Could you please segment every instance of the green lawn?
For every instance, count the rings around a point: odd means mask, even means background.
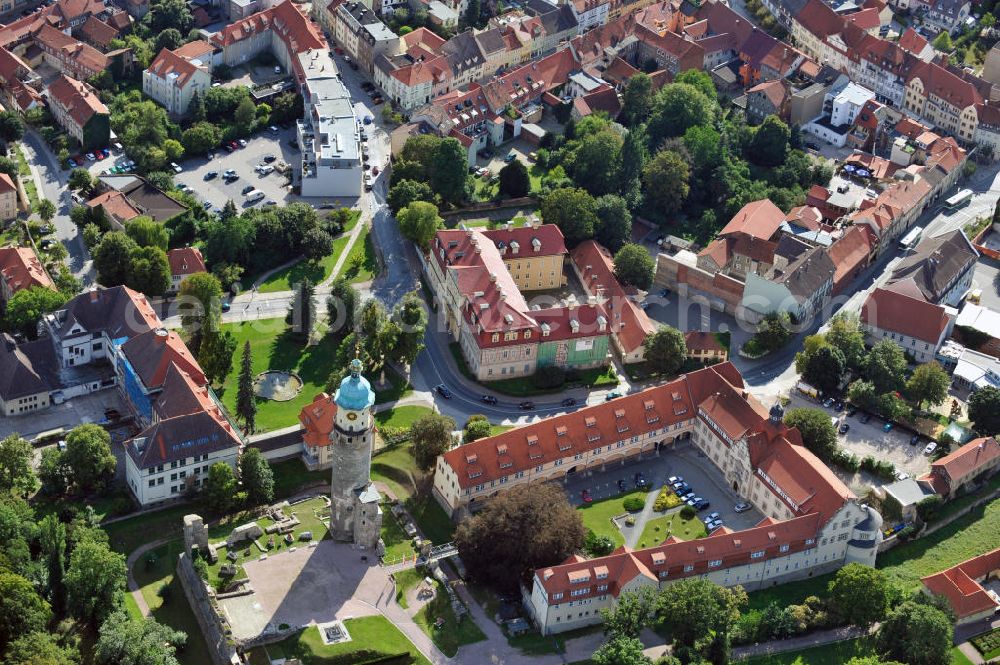
[[[374,414],[374,418],[378,426],[409,427],[418,419],[433,412],[433,410],[427,407],[407,405]]]
[[[319,393],[325,390],[327,380],[333,370],[339,339],[332,335],[323,336],[316,344],[305,347],[284,323],[284,319],[266,319],[266,320],[224,324],[223,329],[232,333],[237,338],[237,349],[242,350],[245,341],[250,341],[254,374],[270,369],[295,371],[303,382],[303,389],[296,397],[288,401],[280,402],[258,398],[256,424],[258,431],[267,431],[297,424],[299,412]],[[218,393],[229,412],[234,414],[239,373],[237,361]]]
[[[876,565],[883,569],[889,577],[907,588],[917,588],[920,578],[940,571],[996,548],[997,540],[996,534],[1000,532],[1000,498],[972,511],[930,535],[898,546],[880,555]]]
[[[413,546],[413,542],[407,535],[391,511],[387,504],[383,508],[381,536],[386,548],[385,559],[393,561],[412,557],[416,551]]]
[[[150,513],[143,514],[102,526],[109,537],[109,543],[115,551],[127,555],[143,544],[163,538],[181,537],[182,528],[182,517],[192,511],[192,506],[186,505],[181,505]]]
[[[376,404],[381,404],[389,402],[394,402],[403,398],[412,392],[412,387],[407,380],[391,367],[387,366],[385,369],[385,377],[390,385],[386,388],[376,388]],[[373,383],[381,377],[373,375],[372,380]]]
[[[396,602],[405,609],[408,608],[408,602],[405,597],[408,591],[417,587],[426,575],[426,570],[422,567],[402,570],[392,574],[396,585]]]
[[[973,663],[956,645],[951,652],[951,665],[973,665]]]
[[[697,515],[689,520],[683,520],[678,509],[670,513],[649,520],[641,533],[638,546],[642,548],[655,546],[663,542],[669,535],[673,535],[683,540],[690,540],[706,535],[706,530],[704,524]]]
[[[874,645],[870,639],[854,639],[798,651],[791,651],[780,654],[752,658],[740,662],[750,665],[841,665],[852,658],[870,656],[875,655]]]
[[[292,286],[307,277],[314,284],[321,282],[329,276],[346,245],[346,241],[360,216],[360,211],[352,210],[353,218],[345,228],[342,235],[335,239],[331,254],[318,262],[300,261],[272,275],[258,287],[258,291],[264,293],[286,291],[291,290]]]
[[[356,284],[371,281],[377,270],[377,257],[369,230],[366,226],[361,232],[351,249],[342,269],[342,276],[352,284]]]
[[[446,592],[441,583],[435,580],[436,592],[435,597],[417,612],[414,619],[418,626],[431,638],[434,643],[446,656],[453,657],[461,646],[483,641],[486,637],[469,614],[458,620],[451,606]],[[439,618],[445,620],[439,629],[435,623]]]
[[[30,168],[21,148],[17,147],[14,151],[18,162],[20,175],[26,177],[22,183],[30,203],[33,211],[39,200],[37,191],[34,180],[31,176]]]
[[[183,547],[182,541],[174,540],[155,549],[137,562],[132,571],[143,597],[150,609],[152,618],[163,624],[186,633],[188,637],[184,650],[178,653],[178,658],[183,665],[211,665],[212,661],[208,654],[207,647],[194,615],[183,591],[181,583],[173,575],[177,562],[177,558]],[[159,594],[164,584],[169,591],[165,598]]]
[[[308,470],[300,458],[294,458],[279,462],[271,465],[275,483],[275,499],[291,497],[305,487],[322,483],[329,483],[331,476],[329,470],[322,470],[312,471]]]
[[[603,630],[602,626],[596,625],[544,636],[537,632],[531,632],[518,636],[508,638],[508,644],[519,649],[524,655],[539,655],[565,653],[565,643],[572,639],[592,634]]]
[[[762,610],[772,603],[776,603],[782,607],[794,604],[801,604],[806,597],[813,595],[824,599],[828,594],[827,588],[829,583],[835,575],[831,573],[780,585],[769,588],[748,593],[749,601],[747,610]]]
[[[344,620],[345,625],[352,638],[350,641],[331,645],[324,644],[317,627],[313,626],[279,643],[266,647],[271,659],[286,658],[297,658],[305,665],[363,665],[380,661],[390,656],[407,653],[411,654],[414,665],[430,665],[428,661],[398,629],[381,615]]]
[[[625,544],[624,536],[610,518],[626,512],[623,506],[623,501],[631,497],[635,497],[645,500],[648,492],[644,490],[635,490],[618,496],[581,505],[577,509],[580,513],[585,527],[594,531],[596,535],[610,537],[614,542],[616,547]]]

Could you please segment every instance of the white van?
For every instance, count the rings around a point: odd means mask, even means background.
[[[252,203],[264,198],[265,196],[264,192],[255,189],[248,192],[245,196],[248,203]]]

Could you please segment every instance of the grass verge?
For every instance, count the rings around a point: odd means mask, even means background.
[[[706,532],[704,524],[697,515],[688,520],[682,518],[678,509],[674,512],[651,519],[646,524],[639,538],[639,548],[651,547],[662,543],[668,536],[672,535],[682,540],[690,540],[704,536]]]
[[[576,509],[580,512],[585,527],[593,531],[598,536],[606,536],[612,539],[616,547],[625,544],[624,536],[611,519],[615,516],[620,515],[626,512],[623,503],[626,499],[633,498],[646,499],[647,494],[646,490],[635,490],[630,492],[606,499],[595,501],[589,504],[583,504]]]
[[[267,647],[271,660],[297,658],[305,665],[366,665],[370,663],[391,662],[389,657],[407,654],[411,656],[415,665],[431,665],[428,661],[401,632],[381,615],[345,620],[344,623],[352,639],[338,644],[324,644],[318,628],[313,626],[281,642]]]
[[[414,617],[414,621],[431,639],[438,648],[448,657],[454,657],[460,647],[485,640],[486,636],[479,628],[469,614],[459,619],[454,613],[446,591],[441,583],[435,580],[436,592],[434,598],[418,611]]]
[[[310,262],[302,260],[275,273],[259,285],[258,292],[265,293],[278,292],[291,290],[294,284],[301,282],[306,277],[314,284],[320,283],[329,276],[346,246],[346,241],[360,216],[360,211],[352,210],[352,219],[344,229],[342,234],[335,239],[331,253],[318,262]]]

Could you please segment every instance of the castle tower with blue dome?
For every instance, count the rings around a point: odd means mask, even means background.
[[[372,409],[375,399],[375,394],[369,382],[361,374],[363,367],[361,361],[356,358],[350,362],[350,374],[343,379],[333,399],[336,409],[334,424],[331,434],[330,453],[332,470],[331,489],[331,512],[330,531],[335,540],[353,543],[374,550],[379,546],[381,522],[380,496],[371,481],[370,472],[373,443]]]

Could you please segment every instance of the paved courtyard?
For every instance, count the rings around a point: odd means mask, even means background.
[[[128,413],[116,389],[111,388],[74,398],[63,403],[42,411],[15,416],[0,418],[0,438],[16,432],[30,439],[39,433],[61,428],[68,430],[80,424],[100,422],[103,418],[105,409],[112,408],[123,414]]]
[[[898,471],[904,471],[914,478],[929,471],[930,459],[921,452],[928,441],[924,438],[916,445],[908,444],[913,432],[895,427],[887,433],[883,431],[884,420],[873,415],[867,424],[860,421],[862,411],[849,418],[844,412],[838,413],[796,393],[792,393],[789,408],[804,407],[821,409],[838,419],[838,425],[845,422],[851,426],[846,435],[838,435],[839,444],[847,451],[860,458],[870,455],[879,460],[886,460],[892,463]],[[874,478],[866,474],[848,474],[837,468],[831,467],[855,491],[866,485],[882,484],[888,481]]]
[[[727,485],[720,471],[691,442],[683,441],[676,448],[663,450],[657,455],[650,453],[622,464],[608,465],[604,471],[595,471],[591,475],[572,473],[563,486],[572,505],[582,504],[581,492],[585,489],[589,491],[593,500],[597,501],[619,496],[617,481],[623,479],[628,490],[633,490],[635,473],[642,472],[651,492],[647,498],[647,508],[651,508],[657,493],[670,476],[682,476],[697,494],[710,502],[710,508],[702,512],[701,516],[718,511],[725,525],[735,530],[746,529],[759,522],[764,516],[755,509],[737,514],[733,507],[744,499]],[[649,519],[660,516],[650,510],[645,510],[637,516],[636,524],[631,530],[638,536]]]
[[[369,556],[368,563],[361,560],[362,553],[351,545],[323,539],[316,547],[302,547],[293,552],[285,551],[262,560],[250,561],[243,566],[254,592],[249,595],[220,599],[219,604],[232,626],[235,638],[240,639],[252,638],[270,627],[275,629],[282,624],[299,626],[380,613],[375,605],[389,598],[394,598],[392,584],[384,570],[377,565],[375,556]]]

